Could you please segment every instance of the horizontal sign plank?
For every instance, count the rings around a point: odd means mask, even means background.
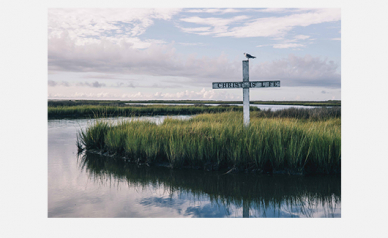
[[[212,83],[213,87],[211,88],[216,89],[220,89],[239,88],[252,88],[271,87],[280,87],[280,81],[253,81],[249,82],[214,82]]]

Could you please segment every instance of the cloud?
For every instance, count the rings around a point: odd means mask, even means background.
[[[77,45],[83,45],[100,40],[107,39],[111,41],[124,41],[131,44],[136,48],[146,48],[153,44],[160,43],[164,43],[163,41],[150,39],[143,41],[137,37],[143,34],[147,28],[153,25],[155,19],[170,20],[176,14],[182,10],[178,9],[169,9],[165,8],[155,9],[146,8],[138,9],[111,9],[49,9],[48,14],[48,39],[60,37],[63,33],[68,34],[71,39],[75,41]]]
[[[211,14],[217,13],[222,14],[231,13],[235,13],[243,11],[241,10],[235,9],[231,9],[213,8],[210,8],[206,9],[193,9],[187,10],[184,12],[197,13],[213,13]]]
[[[105,87],[128,87],[135,88],[135,85],[132,83],[117,82],[116,84],[111,84],[113,85],[108,86],[104,83],[101,83],[97,81],[91,83],[87,82],[79,82],[75,84],[71,85],[70,84],[70,83],[65,81],[59,82],[54,81],[52,80],[48,80],[48,86],[53,87],[57,86],[61,86],[70,87],[70,86],[83,87],[100,88]],[[84,76],[83,78],[88,78],[88,76]],[[104,80],[103,74],[101,78],[103,78]]]
[[[57,85],[57,82],[56,82],[52,80],[48,80],[48,86],[49,86],[53,87]]]
[[[135,85],[133,83],[129,83],[117,82],[116,85],[112,85],[112,87],[116,87],[120,88],[125,87],[135,88]]]
[[[304,35],[298,35],[294,37],[295,39],[300,40],[304,40],[310,38],[310,36]]]
[[[266,8],[264,9],[258,9],[254,10],[257,12],[274,13],[287,13],[306,12],[314,10],[317,10],[313,8]]]
[[[179,27],[183,32],[188,33],[193,33],[201,35],[207,35],[211,34],[211,27],[201,27],[191,28],[187,28]]]
[[[177,99],[200,100],[237,100],[241,100],[241,96],[235,96],[225,91],[217,91],[211,89],[207,90],[204,88],[199,91],[187,90],[179,92],[173,93],[165,93],[160,91],[155,93],[144,93],[140,92],[126,93],[115,93],[106,91],[98,92],[94,92],[84,93],[86,92],[62,93],[49,93],[47,97],[53,99],[58,98],[71,98],[75,99],[82,98],[97,99],[95,98],[114,99],[133,99],[140,100],[161,99],[170,100]]]
[[[181,43],[177,43],[184,46],[191,46],[198,45],[203,46],[206,44],[202,43],[189,43],[179,42]]]
[[[132,83],[117,82],[116,84],[112,85],[111,86],[111,87],[122,88],[128,87],[133,88],[161,88],[165,89],[166,88],[180,88],[183,86],[179,85],[162,85],[154,83],[155,84],[149,85],[140,85],[136,84],[136,85],[131,82]]]
[[[341,41],[341,38],[333,38],[330,40]]]
[[[265,9],[259,9],[255,11],[260,12],[276,13],[282,13],[287,12],[292,10],[285,8],[267,8]]]
[[[315,9],[303,8],[268,8],[264,9],[250,8],[243,8],[245,9],[239,8],[226,8],[228,9],[222,8],[204,8],[200,9],[192,9],[186,10],[183,12],[194,13],[199,13],[220,14],[232,13],[247,12],[254,12],[275,13],[279,13],[298,12],[302,12],[314,10]]]
[[[57,82],[52,80],[48,80],[48,86],[52,87],[59,86],[63,86],[68,87],[70,86],[68,82],[64,81],[60,82]]]
[[[271,62],[267,62],[252,66],[251,65],[250,73],[252,76],[250,80],[252,81],[257,79],[264,80],[266,79],[281,80],[281,86],[308,86],[317,87],[321,86],[326,87],[337,88],[341,87],[341,75],[337,71],[338,65],[331,61],[308,55],[301,57],[290,54],[288,57]]]
[[[196,17],[182,18],[179,20],[185,22],[189,23],[193,23],[203,25],[210,25],[211,27],[189,28],[180,27],[180,29],[184,31],[185,32],[201,34],[217,34],[222,33],[227,31],[228,27],[229,24],[233,23],[240,22],[249,18],[248,16],[242,15],[243,16],[238,16],[230,18],[204,18]]]
[[[161,85],[154,83],[156,84],[153,84],[149,86],[142,86],[140,87],[149,88],[164,88],[162,89],[167,88],[180,88],[183,86],[179,85]]]
[[[251,19],[248,20],[248,16],[241,16],[227,19],[223,18],[207,18],[193,17],[180,19],[181,21],[203,25],[209,25],[214,27],[203,31],[191,31],[191,33],[213,35],[217,37],[227,37],[227,36],[240,38],[245,37],[281,37],[285,35],[295,27],[305,27],[314,24],[320,24],[320,23],[337,21],[341,20],[341,13],[340,9],[308,9],[305,13],[303,8],[301,13],[296,13],[285,16],[275,17],[270,17]],[[244,20],[243,25],[229,28],[229,24]],[[192,28],[185,28],[181,27],[181,29],[187,32]]]
[[[303,44],[297,43],[299,42],[310,38],[310,36],[304,35],[297,35],[290,39],[285,39],[282,37],[276,38],[276,40],[280,41],[283,43],[271,44],[262,45],[258,45],[255,47],[260,47],[271,46],[274,48],[281,49],[294,48],[298,48],[306,46]]]
[[[282,49],[287,48],[292,48],[301,47],[305,46],[301,44],[290,43],[286,43],[284,44],[274,44],[273,47],[274,48]]]
[[[224,91],[219,91],[213,90],[211,89],[207,90],[204,88],[200,91],[191,91],[187,90],[175,93],[166,93],[158,92],[152,95],[154,97],[152,98],[161,99],[193,99],[201,100],[199,99],[208,100],[218,99],[225,100],[236,100],[241,98],[242,97],[232,95]]]
[[[171,45],[154,45],[144,50],[135,49],[131,45],[124,42],[117,44],[108,40],[103,40],[86,44],[82,46],[76,44],[66,33],[58,37],[54,37],[49,40],[48,51],[48,57],[49,71],[91,72],[96,72],[108,74],[115,73],[156,75],[192,77],[202,77],[206,78],[219,76],[220,72],[230,76],[235,75],[239,75],[236,70],[240,63],[232,64],[229,63],[226,54],[215,58],[204,57],[199,59],[193,55],[185,56],[179,55]]]
[[[94,82],[89,86],[99,88],[99,87],[103,87],[107,86],[103,83],[99,83],[98,81],[96,81]]]
[[[85,75],[81,78],[92,79],[117,79],[120,78],[116,75],[111,75],[107,74],[99,75],[101,74],[97,75],[96,74],[92,75]]]
[[[97,88],[104,87],[106,87],[106,84],[102,83],[100,83],[97,81],[96,81],[92,83],[86,82],[85,83],[81,82],[77,83],[76,86],[85,86]]]
[[[221,79],[226,80],[241,80],[241,61],[230,61],[226,55],[222,54],[218,57],[211,58],[207,57],[198,58],[194,55],[182,55],[176,52],[172,44],[168,45],[155,45],[143,50],[135,49],[131,45],[124,42],[118,44],[105,40],[94,43],[89,43],[83,46],[78,46],[68,35],[64,34],[60,37],[50,39],[48,47],[48,57],[49,71],[90,72],[107,74],[118,73],[129,75],[176,76],[180,77],[179,82],[172,78],[172,83],[187,84],[204,86],[215,80]],[[313,85],[320,86],[329,84],[339,86],[340,84],[340,74],[335,71],[338,67],[333,61],[322,60],[318,57],[313,57],[308,55],[301,57],[290,55],[289,57],[269,62],[258,64],[252,62],[251,69],[251,77],[255,78],[270,79],[286,79],[289,85]],[[299,47],[299,45],[279,45],[276,47]],[[261,68],[263,71],[255,71],[255,68]],[[182,77],[187,79],[184,83]]]

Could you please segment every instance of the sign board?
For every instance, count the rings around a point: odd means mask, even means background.
[[[222,89],[241,88],[253,88],[272,87],[280,87],[280,81],[251,81],[247,82],[214,82],[212,83],[213,89]]]

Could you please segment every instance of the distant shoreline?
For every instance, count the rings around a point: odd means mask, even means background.
[[[162,104],[166,103],[199,104],[242,104],[242,101],[225,101],[203,100],[81,100],[71,99],[67,100],[63,99],[48,99],[48,105],[62,104],[71,105],[99,105],[104,104],[102,105],[110,104],[123,105],[127,103],[145,103]],[[330,100],[326,101],[250,101],[251,104],[276,105],[292,105],[315,106],[341,106],[341,100]]]

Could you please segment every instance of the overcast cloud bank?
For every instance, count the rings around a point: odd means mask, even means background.
[[[77,45],[66,33],[61,36],[51,38],[49,42],[49,70],[56,71],[85,72],[115,73],[130,74],[138,74],[160,76],[178,76],[190,78],[190,83],[197,84],[204,84],[216,79],[222,78],[226,80],[241,81],[241,61],[229,61],[226,55],[221,55],[215,58],[197,58],[193,55],[184,56],[177,53],[173,45],[151,45],[148,49],[141,50],[134,48],[131,44],[124,41],[117,44],[105,39],[83,45]],[[290,54],[287,58],[283,58],[275,61],[258,64],[251,62],[250,71],[250,78],[257,80],[284,80],[283,84],[289,86],[321,86],[340,87],[340,75],[337,71],[338,65],[331,61],[308,55],[301,57]]]
[[[180,47],[200,47],[209,46],[209,42],[191,42],[187,35],[215,38],[269,38],[273,43],[253,44],[254,49],[264,51],[267,46],[289,52],[278,56],[275,60],[261,61],[250,61],[250,80],[281,80],[281,86],[298,87],[310,87],[341,88],[340,62],[335,62],[327,57],[313,54],[306,50],[304,54],[295,54],[291,50],[302,50],[316,41],[316,32],[302,32],[294,33],[295,28],[341,21],[341,9],[278,9],[49,9],[48,40],[48,64],[49,74],[54,78],[62,72],[88,72],[84,77],[103,81],[73,83],[76,87],[104,88],[124,87],[128,88],[149,87],[137,83],[135,75],[172,77],[166,81],[178,87],[208,87],[210,83],[221,79],[225,81],[242,81],[242,69],[241,60],[230,60],[234,57],[222,51],[216,56],[208,56],[198,57],[194,54],[183,52]],[[181,35],[176,33],[180,40],[175,42],[159,38],[142,37],[158,21],[170,22]],[[189,92],[172,95],[167,89],[166,93],[154,94],[153,97],[191,97]],[[52,90],[58,86],[70,87],[68,82],[49,79],[48,85]],[[119,75],[133,75],[127,82],[111,82],[107,80],[122,79]],[[341,39],[334,34],[326,40],[333,42]],[[153,81],[149,85],[164,88],[163,84]],[[82,97],[89,94],[77,92]],[[142,96],[136,93],[127,95]],[[335,34],[341,33],[339,28]],[[222,93],[216,93],[220,98]]]

